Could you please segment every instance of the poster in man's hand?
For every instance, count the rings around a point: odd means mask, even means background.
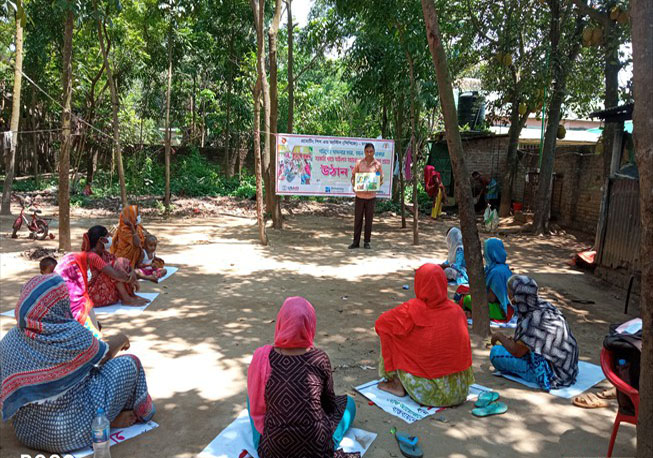
[[[355,182],[354,189],[356,192],[373,191],[378,191],[380,187],[380,174],[378,173],[365,172],[363,173],[360,172],[355,175]]]
[[[382,139],[312,136],[308,135],[278,134],[276,139],[277,145],[276,170],[277,182],[276,191],[278,195],[332,196],[345,197],[354,197],[354,191],[376,191],[377,198],[391,198],[394,157],[394,141]],[[357,162],[364,158],[364,145],[371,142],[375,148],[375,159],[381,163],[385,180],[380,185],[380,176],[373,173],[357,173],[352,187],[352,171]]]

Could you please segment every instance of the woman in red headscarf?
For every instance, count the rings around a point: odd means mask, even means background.
[[[313,345],[316,328],[316,315],[313,306],[303,297],[289,297],[284,303],[277,315],[274,344],[261,347],[256,350],[248,370],[248,408],[252,425],[255,446],[261,458],[278,458],[331,457],[354,419],[356,411],[355,404],[351,397],[334,395],[331,365],[327,354]]]
[[[441,267],[433,264],[425,264],[415,272],[415,289],[416,297],[384,313],[377,319],[375,328],[381,342],[380,375],[387,380],[379,384],[379,388],[401,397],[407,394],[417,402],[423,405],[445,407],[459,404],[466,400],[469,386],[474,383],[471,349],[466,317],[462,309],[447,298],[447,278]]]

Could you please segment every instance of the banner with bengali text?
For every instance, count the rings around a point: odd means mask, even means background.
[[[276,175],[277,179],[276,194],[282,195],[332,196],[349,197],[355,196],[351,182],[351,173],[357,161],[364,158],[364,145],[371,142],[375,148],[375,157],[382,165],[384,181],[377,193],[377,198],[391,198],[394,160],[394,140],[283,134],[276,135]]]

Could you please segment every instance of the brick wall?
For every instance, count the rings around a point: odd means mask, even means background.
[[[595,155],[593,146],[561,146],[556,149],[556,158],[554,164],[554,189],[552,201],[552,214],[554,221],[564,227],[591,233],[595,231],[599,213],[603,180],[603,156]],[[501,187],[505,170],[508,141],[507,134],[498,136],[464,139],[463,144],[467,167],[470,172],[476,170],[484,175],[495,178]],[[537,185],[537,170],[539,158],[539,145],[519,145],[520,161],[516,178],[513,184],[513,200],[524,203],[524,209],[532,209]]]

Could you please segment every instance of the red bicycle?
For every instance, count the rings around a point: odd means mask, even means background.
[[[20,215],[18,216],[13,224],[12,238],[17,238],[17,233],[21,228],[24,222],[29,232],[29,238],[40,240],[44,240],[48,237],[49,227],[48,221],[38,216],[42,213],[32,201],[28,201],[26,206],[25,202],[27,198],[24,199],[14,194],[15,199],[19,202],[21,209]],[[28,213],[32,213],[31,221],[24,215],[27,206]]]

